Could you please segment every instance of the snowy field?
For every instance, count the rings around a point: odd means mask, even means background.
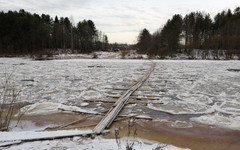
[[[154,71],[144,85],[130,97],[130,101],[136,102],[136,104],[127,105],[121,114],[136,114],[152,118],[156,121],[168,121],[174,118],[175,124],[181,122],[176,118],[185,118],[185,127],[191,127],[191,122],[206,124],[215,127],[229,128],[235,130],[240,130],[240,72],[230,69],[240,69],[240,61],[214,61],[192,60],[154,60],[156,67]],[[113,97],[120,97],[128,87],[145,74],[150,68],[152,62],[148,60],[131,60],[109,59],[71,59],[65,60],[35,61],[25,58],[0,58],[0,87],[2,88],[7,77],[10,75],[10,85],[17,91],[21,91],[17,99],[21,102],[26,102],[32,104],[25,107],[24,110],[27,110],[26,115],[48,114],[58,112],[60,108],[92,113],[101,112],[108,110],[110,106],[106,106],[103,102],[97,102],[91,103],[91,101],[108,100],[114,100]],[[56,140],[50,144],[53,147],[60,144],[68,149],[75,149],[71,145],[67,144],[69,139],[64,140]],[[87,147],[91,142],[96,144],[95,140],[80,141],[80,143],[85,143],[85,147],[78,147],[74,138],[73,143],[80,149],[92,149]],[[31,144],[28,143],[20,145],[19,149],[30,148]],[[167,145],[163,150],[174,149],[178,149]],[[157,147],[157,145],[150,144],[146,149]],[[104,139],[94,139],[104,143],[109,140]],[[147,103],[146,105],[139,105],[136,101]],[[43,144],[40,142],[34,142],[37,146]],[[104,146],[102,149],[113,149]]]

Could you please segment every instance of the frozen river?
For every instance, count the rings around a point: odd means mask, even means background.
[[[155,60],[156,64],[156,68],[144,85],[130,97],[130,101],[137,104],[130,104],[126,106],[121,114],[138,114],[154,118],[155,121],[165,121],[170,119],[187,118],[187,126],[194,122],[240,130],[240,72],[228,69],[240,69],[240,61],[221,61],[187,60]],[[1,87],[3,87],[7,76],[11,75],[10,80],[10,85],[17,91],[21,90],[20,94],[18,97],[19,101],[31,103],[52,103],[76,106],[89,111],[103,112],[107,110],[112,104],[100,102],[102,100],[106,100],[113,101],[123,94],[127,88],[145,74],[150,68],[152,62],[147,60],[91,59],[61,60],[43,61],[33,61],[29,59],[17,58],[0,58],[0,73]]]

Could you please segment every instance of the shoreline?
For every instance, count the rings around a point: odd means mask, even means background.
[[[137,119],[133,122],[129,124],[129,119],[115,122],[110,126],[109,130],[111,131],[110,134],[105,135],[102,137],[109,139],[116,139],[114,129],[119,129],[119,138],[126,137],[140,138],[144,139],[172,145],[183,148],[189,148],[193,150],[224,150],[226,149],[231,150],[235,150],[240,149],[240,131],[228,129],[226,128],[214,127],[206,125],[194,123],[192,127],[173,127],[169,126],[166,122],[162,122],[152,121],[141,119]],[[44,115],[24,116],[22,121],[31,121],[39,126],[45,126],[48,124],[66,124],[75,120],[83,118],[88,118],[81,122],[65,128],[59,130],[66,129],[92,129],[95,127],[93,126],[86,127],[92,124],[96,124],[101,118],[100,116],[81,114],[56,113],[54,114]],[[84,128],[78,128],[82,126],[85,126]]]

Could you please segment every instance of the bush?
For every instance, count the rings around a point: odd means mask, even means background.
[[[98,56],[95,52],[92,57],[92,59],[97,59],[98,57]]]

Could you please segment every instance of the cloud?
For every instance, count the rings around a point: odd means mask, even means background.
[[[110,33],[109,32],[108,37],[112,37],[110,38],[110,42],[115,43],[113,42],[124,43],[136,43],[136,41],[138,34],[139,30],[138,32],[120,32]]]

